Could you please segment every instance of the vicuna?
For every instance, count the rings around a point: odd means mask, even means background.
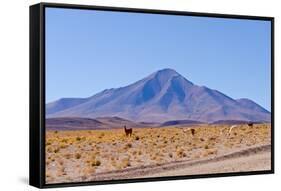
[[[191,129],[191,133],[193,137],[195,134],[195,129]]]
[[[247,124],[249,127],[253,127],[253,123],[249,123]]]
[[[132,133],[132,128],[127,129],[125,125],[124,128],[124,129],[126,136],[130,135],[131,137]]]

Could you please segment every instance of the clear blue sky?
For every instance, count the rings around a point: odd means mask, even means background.
[[[271,50],[270,37],[270,21],[262,21],[178,16],[132,13],[110,12],[87,10],[52,8],[46,8],[46,103],[64,97],[88,97],[105,89],[125,86],[143,78],[156,71],[165,68],[172,68],[192,82],[198,85],[203,85],[218,90],[235,99],[242,98],[247,98],[251,99],[270,111],[271,90],[270,81],[271,76],[270,69],[270,54]]]

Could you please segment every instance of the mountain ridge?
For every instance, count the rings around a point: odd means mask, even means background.
[[[172,69],[163,69],[153,73],[142,79],[124,87],[107,89],[87,98],[73,98],[73,103],[70,98],[66,98],[47,104],[46,109],[47,117],[87,117],[91,118],[116,116],[134,121],[155,122],[162,122],[176,120],[190,120],[208,122],[212,122],[220,120],[266,121],[270,121],[270,113],[252,100],[244,98],[236,100],[216,90],[211,89],[205,86],[197,86]]]

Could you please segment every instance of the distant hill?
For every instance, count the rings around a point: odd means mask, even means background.
[[[106,129],[123,128],[125,124],[128,127],[132,127],[136,128],[141,127],[147,127],[148,125],[143,124],[139,123],[135,123],[131,121],[117,117],[102,117],[94,119],[87,118],[69,117],[64,117],[60,118],[47,118],[46,121],[46,129],[49,130],[87,130]]]
[[[107,127],[116,128],[122,128],[126,125],[128,127],[145,127],[146,125],[130,121],[130,120],[125,119],[118,117],[99,117],[95,119],[101,122],[101,123],[106,124]]]
[[[179,125],[183,125],[187,126],[192,125],[204,124],[204,122],[197,121],[191,120],[174,120],[172,121],[168,121],[161,124],[161,126],[168,126]]]
[[[88,101],[88,99],[80,98],[63,98],[48,104],[46,104],[46,112],[47,116],[54,113],[59,112],[83,103],[87,101]]]
[[[62,117],[77,117],[88,118],[111,117],[116,117],[125,118],[131,121],[145,123],[150,122],[163,123],[167,121],[184,120],[201,121],[207,123],[211,123],[220,120],[261,121],[270,121],[271,115],[269,112],[253,101],[248,99],[240,99],[236,100],[216,90],[203,86],[198,86],[189,81],[174,70],[170,69],[162,69],[130,85],[123,87],[105,90],[90,97],[86,98],[63,98],[46,105],[46,110],[47,118]]]
[[[46,118],[46,129],[49,130],[94,130],[111,129],[122,128],[125,126],[128,128],[143,128],[147,127],[151,128],[154,127],[181,126],[186,126],[184,127],[191,126],[202,125],[207,124],[200,121],[186,120],[179,120],[167,121],[163,123],[151,123],[139,122],[135,122],[125,119],[118,117],[101,117],[93,119],[89,118],[67,117],[63,117],[61,118]],[[218,120],[210,124],[217,125],[225,125],[242,124],[253,123],[249,121],[233,120]],[[261,121],[262,122],[253,122],[256,123],[265,123]]]
[[[225,125],[240,124],[245,124],[252,123],[256,124],[267,123],[267,121],[250,121],[234,120],[218,120],[220,121],[216,121],[210,124]]]
[[[101,129],[105,127],[105,125],[99,121],[94,119],[84,118],[72,117],[65,117],[61,118],[47,118],[46,121],[46,129],[49,130],[84,130],[97,129]]]
[[[222,125],[222,124],[226,125],[237,124],[243,124],[252,123],[250,121],[236,120],[219,120],[212,123],[213,124]]]

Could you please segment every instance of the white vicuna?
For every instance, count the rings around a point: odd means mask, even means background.
[[[232,125],[230,128],[228,133],[230,134],[233,128],[237,128],[239,126],[237,125]]]

